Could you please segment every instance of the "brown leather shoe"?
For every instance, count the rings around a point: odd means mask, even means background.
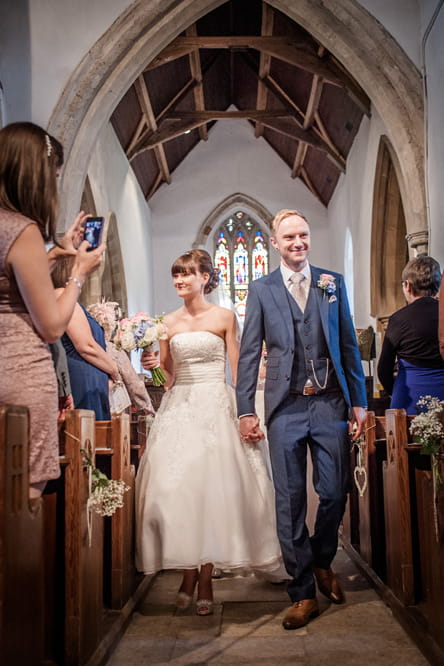
[[[319,591],[327,597],[331,602],[338,604],[344,603],[345,598],[336,575],[334,573],[331,568],[327,569],[318,568],[314,568],[313,571],[317,581]]]
[[[288,630],[292,630],[306,625],[309,621],[311,619],[319,615],[318,603],[316,599],[303,599],[305,600],[298,601],[293,604],[287,612],[282,623],[283,627]]]

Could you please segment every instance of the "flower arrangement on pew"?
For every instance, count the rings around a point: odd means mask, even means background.
[[[110,480],[107,476],[94,466],[92,458],[83,448],[82,451],[84,465],[89,467],[90,477],[90,491],[87,506],[87,511],[93,511],[101,516],[112,516],[118,508],[122,508],[124,504],[124,494],[131,488],[122,480]]]
[[[438,461],[444,454],[442,449],[444,438],[444,405],[437,397],[427,396],[421,396],[416,405],[422,410],[411,422],[410,431],[413,436],[414,442],[421,444],[421,454],[432,455],[432,467],[438,487],[442,485],[442,480],[440,476]]]
[[[163,323],[163,316],[151,317],[145,312],[141,311],[132,317],[121,319],[118,323],[114,338],[114,342],[117,347],[129,352],[135,349],[144,349],[153,350],[156,343],[160,340],[168,339],[167,330]],[[152,378],[154,386],[160,386],[165,383],[166,377],[162,369],[159,367],[151,369]]]
[[[444,404],[437,397],[433,397],[429,396],[421,396],[417,403],[418,408],[422,410],[412,421],[410,427],[410,432],[413,436],[413,441],[421,445],[420,454],[431,455],[431,464],[433,487],[433,513],[435,529],[435,536],[438,543],[440,531],[439,518],[437,507],[438,493],[443,484],[443,481],[440,470],[440,464],[444,457]]]

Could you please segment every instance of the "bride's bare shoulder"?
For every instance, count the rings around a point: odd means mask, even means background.
[[[235,315],[233,311],[221,306],[214,305],[215,310],[212,313],[222,321],[227,322],[231,322],[235,317]]]
[[[167,326],[172,324],[178,320],[180,316],[181,309],[176,310],[163,316],[163,321]]]

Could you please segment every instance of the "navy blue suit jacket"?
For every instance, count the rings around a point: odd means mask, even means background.
[[[294,335],[294,325],[286,288],[283,281],[281,272],[279,268],[269,275],[250,283],[244,328],[241,343],[236,392],[237,396],[238,415],[255,413],[255,395],[263,340],[267,348],[267,359],[265,389],[265,423],[289,394],[295,344]],[[366,406],[367,402],[364,377],[358,345],[349,307],[344,281],[341,274],[328,271],[310,265],[312,277],[311,289],[315,292],[325,337],[333,365],[346,402],[350,406]],[[322,272],[335,277],[336,291],[330,296],[316,285]]]

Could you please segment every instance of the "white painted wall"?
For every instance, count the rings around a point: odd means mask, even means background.
[[[444,267],[444,190],[443,185],[444,163],[444,83],[444,10],[443,3],[439,3],[441,7],[440,11],[433,23],[429,24],[430,29],[424,39],[424,70],[426,74],[426,97],[425,112],[427,127],[427,189],[429,208],[430,248],[429,253]]]
[[[330,202],[328,213],[331,245],[337,263],[331,267],[343,273],[346,271],[344,251],[347,228],[350,232],[353,246],[354,300],[353,306],[355,327],[364,328],[375,322],[370,316],[370,257],[373,193],[377,154],[381,135],[388,133],[376,111],[372,109],[371,119],[364,117],[347,161],[347,172],[341,179]]]
[[[162,186],[150,200],[154,238],[154,265],[156,285],[155,296],[155,312],[170,311],[180,304],[171,285],[170,267],[175,258],[190,248],[195,241],[199,229],[205,219],[219,203],[232,194],[239,192],[256,200],[272,214],[283,208],[296,208],[306,215],[312,226],[312,263],[328,267],[331,263],[327,222],[327,211],[299,180],[290,179],[290,170],[262,138],[256,139],[250,125],[245,121],[219,121],[212,128],[207,142],[201,141],[173,173],[172,184]],[[212,254],[213,248],[211,243],[206,249]]]
[[[423,4],[421,0],[360,0],[359,4],[362,6],[380,22],[399,44],[419,69],[420,66],[420,35],[419,31],[421,18],[420,4]]]
[[[141,309],[152,313],[153,305],[153,293],[155,286],[152,269],[152,227],[150,210],[132,170],[112,128],[109,124],[98,137],[88,173],[96,206],[97,214],[106,215],[108,211],[113,211],[116,215],[127,286],[128,304],[128,313],[132,315]]]
[[[127,7],[133,3],[129,0],[47,0],[0,0],[0,79],[4,87],[8,123],[17,120],[30,120],[45,127],[57,102],[72,73],[84,56],[92,46]]]

